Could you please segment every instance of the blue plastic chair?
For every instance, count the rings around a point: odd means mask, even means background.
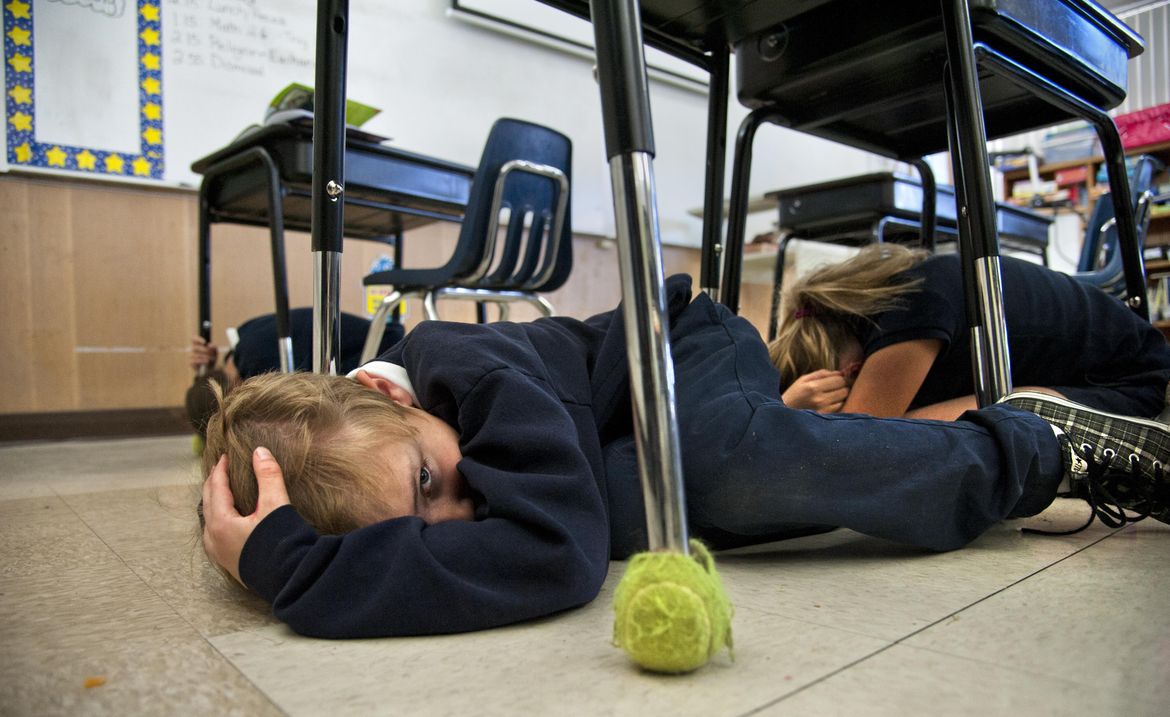
[[[1109,195],[1103,195],[1097,201],[1087,224],[1085,238],[1074,277],[1081,281],[1097,286],[1106,292],[1124,299],[1127,294],[1121,253],[1118,249],[1118,234],[1113,203]],[[1149,212],[1154,178],[1164,167],[1155,157],[1140,154],[1135,160],[1129,176],[1129,180],[1133,199],[1132,206],[1137,226],[1138,255],[1143,249],[1149,222]]]
[[[437,301],[442,297],[492,303],[500,306],[501,318],[506,317],[509,302],[528,302],[545,315],[553,315],[554,309],[541,294],[563,286],[572,269],[572,256],[570,212],[571,141],[565,135],[544,126],[505,117],[493,125],[471,185],[468,204],[457,243],[449,260],[441,267],[426,269],[397,268],[373,273],[363,278],[363,285],[392,285],[373,320],[362,360],[372,360],[391,310],[404,298],[420,297],[428,320],[439,319]]]

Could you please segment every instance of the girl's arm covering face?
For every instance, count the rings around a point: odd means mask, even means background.
[[[900,417],[905,415],[941,349],[942,341],[935,339],[920,339],[895,344],[879,349],[866,359],[851,389],[842,411],[848,413],[864,413],[879,417]]]

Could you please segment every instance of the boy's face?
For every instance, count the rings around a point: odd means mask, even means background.
[[[391,514],[376,516],[376,521],[411,515],[420,517],[429,524],[453,520],[473,520],[475,508],[470,489],[456,467],[462,456],[456,431],[444,421],[415,406],[409,393],[386,379],[374,376],[365,371],[358,371],[354,378],[361,385],[384,394],[407,409],[407,419],[416,430],[416,435],[406,440],[389,442],[381,450],[382,464],[390,467],[383,482],[384,503],[389,506]]]
[[[408,418],[417,430],[416,435],[405,440],[392,442],[381,450],[384,463],[390,467],[383,484],[386,502],[395,513],[384,518],[412,515],[420,517],[428,524],[454,520],[473,520],[475,508],[470,489],[456,466],[462,457],[456,431],[442,420],[418,408],[410,408]]]

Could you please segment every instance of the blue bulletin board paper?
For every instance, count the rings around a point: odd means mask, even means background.
[[[9,169],[31,168],[70,172],[107,177],[163,180],[165,167],[163,112],[162,33],[161,0],[0,0],[3,4],[6,158]],[[94,21],[84,26],[100,32],[99,21],[120,21],[133,24],[135,33],[136,71],[124,77],[104,78],[129,97],[137,96],[137,147],[88,146],[58,135],[50,138],[38,134],[38,113],[37,94],[38,82],[38,56],[43,67],[48,61],[46,53],[64,53],[65,47],[36,47],[38,9],[48,15],[48,11],[61,12],[63,5],[76,12],[92,13]],[[91,99],[93,114],[98,115],[104,108]],[[85,113],[87,107],[72,108]],[[127,12],[133,13],[132,18],[124,18]]]

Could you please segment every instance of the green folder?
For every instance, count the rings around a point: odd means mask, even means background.
[[[294,82],[281,90],[271,101],[265,116],[281,111],[299,109],[312,111],[314,94],[313,88],[302,84]],[[345,117],[346,124],[355,127],[359,127],[373,117],[380,113],[381,109],[347,98]]]

